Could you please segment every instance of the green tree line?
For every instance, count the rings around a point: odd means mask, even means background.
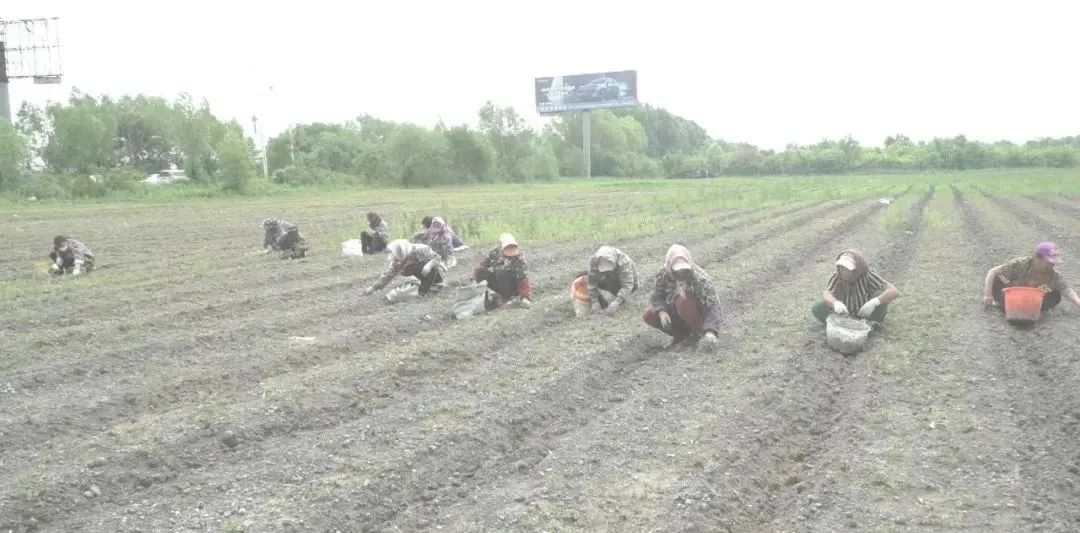
[[[173,101],[148,96],[96,97],[75,90],[67,102],[49,104],[44,109],[24,103],[14,124],[0,123],[0,191],[43,197],[96,196],[115,190],[134,190],[145,175],[177,164],[198,185],[243,192],[257,175],[257,151],[238,123],[215,118],[206,102],[197,104],[186,94]],[[427,127],[384,120],[368,115],[340,123],[299,124],[269,140],[267,151],[270,180],[287,186],[363,186],[428,187],[446,184],[535,181],[583,174],[582,117],[579,113],[560,115],[537,131],[512,108],[488,103],[478,111],[476,124]],[[1080,136],[1015,143],[970,141],[963,136],[914,141],[903,135],[889,136],[881,146],[864,146],[849,138],[772,150],[710,138],[699,124],[658,107],[643,105],[634,108],[591,112],[592,171],[595,176],[682,178],[728,176],[831,174],[853,172],[908,171],[1033,167],[1072,167],[1080,163]]]
[[[305,124],[296,126],[269,141],[267,151],[272,180],[290,185],[339,184],[423,187],[460,183],[521,182],[552,179],[559,175],[559,163],[551,137],[537,134],[514,109],[488,103],[479,110],[477,127],[462,125],[450,127],[440,124],[431,129],[364,116],[339,124]]]
[[[182,95],[172,102],[157,97],[129,96],[113,99],[107,96],[96,97],[74,90],[67,103],[52,103],[43,108],[25,102],[18,111],[14,125],[0,120],[0,191],[14,191],[39,197],[99,196],[115,190],[132,190],[150,173],[176,166],[197,182],[243,191],[255,174],[254,147],[238,123],[221,121],[211,113],[207,101],[197,105],[189,95]]]

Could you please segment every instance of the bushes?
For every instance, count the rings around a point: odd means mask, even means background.
[[[255,170],[252,149],[247,139],[229,131],[222,141],[219,150],[218,157],[220,164],[221,185],[223,190],[238,193],[246,192],[249,184],[255,175]]]
[[[358,176],[330,170],[299,165],[290,165],[272,173],[274,183],[296,187],[306,187],[322,185],[333,186],[352,186],[362,184],[362,179]]]
[[[0,120],[0,190],[7,190],[15,187],[20,177],[20,171],[28,156],[28,150],[26,142],[16,131],[10,123],[5,120]]]

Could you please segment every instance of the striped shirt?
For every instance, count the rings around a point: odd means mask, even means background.
[[[883,292],[887,285],[886,281],[871,269],[853,283],[842,281],[837,273],[833,273],[828,282],[826,289],[839,301],[843,303],[853,313],[858,311],[869,300]]]

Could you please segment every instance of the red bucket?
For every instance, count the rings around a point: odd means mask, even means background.
[[[1025,287],[1010,287],[1004,289],[1004,307],[1006,319],[1010,321],[1031,322],[1037,321],[1040,317],[1044,298],[1047,291],[1039,288]]]

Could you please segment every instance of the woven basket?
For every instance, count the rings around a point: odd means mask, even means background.
[[[826,329],[827,345],[832,349],[846,355],[850,355],[858,352],[864,348],[872,327],[865,322],[846,316],[833,314],[826,319]]]

